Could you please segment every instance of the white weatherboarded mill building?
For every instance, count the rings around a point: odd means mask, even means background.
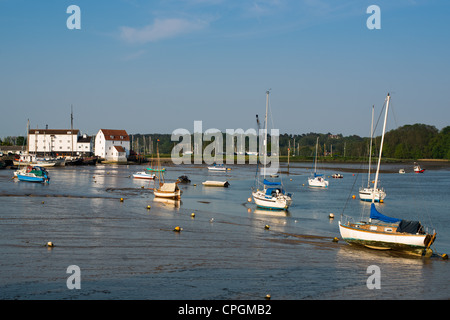
[[[125,130],[100,129],[96,136],[95,141],[95,155],[104,160],[108,162],[126,162],[130,152],[130,140],[129,136]]]

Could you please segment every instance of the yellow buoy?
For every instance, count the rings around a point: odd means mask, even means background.
[[[42,201],[42,204],[44,204],[44,201]]]
[[[249,201],[247,202],[251,202],[252,200],[250,196],[247,200]]]
[[[352,195],[352,198],[355,199],[357,197],[354,195]]]
[[[443,253],[441,257],[445,260],[446,260],[448,259],[448,255],[444,253],[444,255]]]
[[[191,217],[194,218],[195,218],[195,213],[191,213]]]
[[[267,230],[271,228],[270,227],[269,225],[265,225],[265,229]]]
[[[332,213],[330,213],[329,216],[330,219],[333,219],[334,218],[334,214]]]
[[[149,205],[147,205],[147,210],[150,210],[151,208],[151,206]]]
[[[173,231],[178,232],[182,231],[180,230],[182,229],[178,226],[176,226]]]
[[[384,203],[384,200],[382,199],[379,200],[380,203]]]
[[[54,246],[52,242],[50,241],[48,242],[47,243],[47,247],[53,247]]]
[[[332,241],[334,242],[338,242],[340,240],[336,237],[334,237]]]
[[[120,202],[123,202],[124,200],[124,198],[120,198]]]
[[[270,300],[271,299],[271,295],[270,294],[266,294],[265,298],[266,300]]]

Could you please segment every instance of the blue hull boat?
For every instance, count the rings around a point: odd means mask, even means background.
[[[48,173],[45,169],[41,167],[36,166],[25,172],[23,172],[17,173],[17,177],[19,181],[33,182],[40,183],[49,183],[50,179],[48,175]]]

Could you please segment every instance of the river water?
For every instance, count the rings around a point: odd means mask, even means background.
[[[293,203],[288,212],[258,210],[248,201],[255,178],[255,166],[233,165],[228,173],[210,173],[205,166],[186,165],[166,167],[166,180],[173,180],[184,174],[192,180],[190,184],[180,186],[183,192],[181,202],[156,201],[151,189],[154,183],[133,179],[131,174],[146,167],[138,165],[108,165],[50,168],[51,183],[47,185],[13,181],[13,170],[0,170],[0,299],[163,299],[167,300],[234,299],[263,299],[269,293],[273,300],[328,299],[450,299],[450,281],[449,262],[436,254],[430,258],[414,258],[389,252],[353,247],[343,241],[333,242],[334,237],[340,237],[338,225],[340,213],[358,218],[362,212],[368,212],[369,204],[351,198],[367,180],[367,174],[338,169],[343,166],[330,164],[322,170],[327,176],[338,172],[344,175],[343,179],[330,179],[329,189],[320,190],[306,187],[310,170],[298,164],[291,164],[289,174],[280,175],[286,188],[293,196]],[[446,169],[428,170],[421,174],[412,174],[412,168],[406,168],[407,174],[381,173],[380,180],[388,195],[379,210],[386,215],[411,220],[419,219],[422,223],[436,229],[437,239],[432,248],[439,254],[450,253],[450,171]],[[81,289],[68,289],[67,280],[73,274],[66,269],[73,265],[79,266]],[[368,289],[369,265],[379,267],[379,289]],[[202,187],[204,180],[227,180],[231,185],[227,188]],[[177,226],[182,227],[181,233],[172,231]],[[398,165],[391,165],[394,172],[398,172]],[[51,240],[53,247],[45,246]]]

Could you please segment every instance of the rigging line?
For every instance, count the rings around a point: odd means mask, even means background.
[[[394,109],[394,105],[391,101],[390,106],[394,120],[395,128],[399,127],[398,126],[397,120],[395,114]]]
[[[422,205],[415,204],[414,207],[417,208],[423,208],[425,212],[425,214],[424,214],[429,222],[429,227],[436,230],[437,229],[434,224],[430,213],[429,207],[428,205],[424,205],[422,204],[426,203],[425,193],[422,184],[420,181],[422,181],[420,174],[418,172],[417,174],[413,172],[413,180],[415,180],[414,186],[417,186],[418,192],[419,193],[418,198],[420,199],[416,199],[416,197],[412,197],[414,202],[419,201]],[[420,220],[419,212],[420,211],[416,210],[416,214],[417,220]]]
[[[375,125],[373,129],[372,134],[373,138],[375,136],[374,134],[375,132],[381,117],[382,117],[384,108],[386,107],[386,99],[383,104],[382,108],[379,114],[379,116]]]
[[[355,185],[358,177],[359,173],[360,170],[358,170],[358,171],[355,177],[352,187],[351,186],[349,194],[344,204],[341,214],[342,217],[347,205],[350,198]],[[360,163],[360,168],[358,168],[361,169],[362,165],[362,163]]]

